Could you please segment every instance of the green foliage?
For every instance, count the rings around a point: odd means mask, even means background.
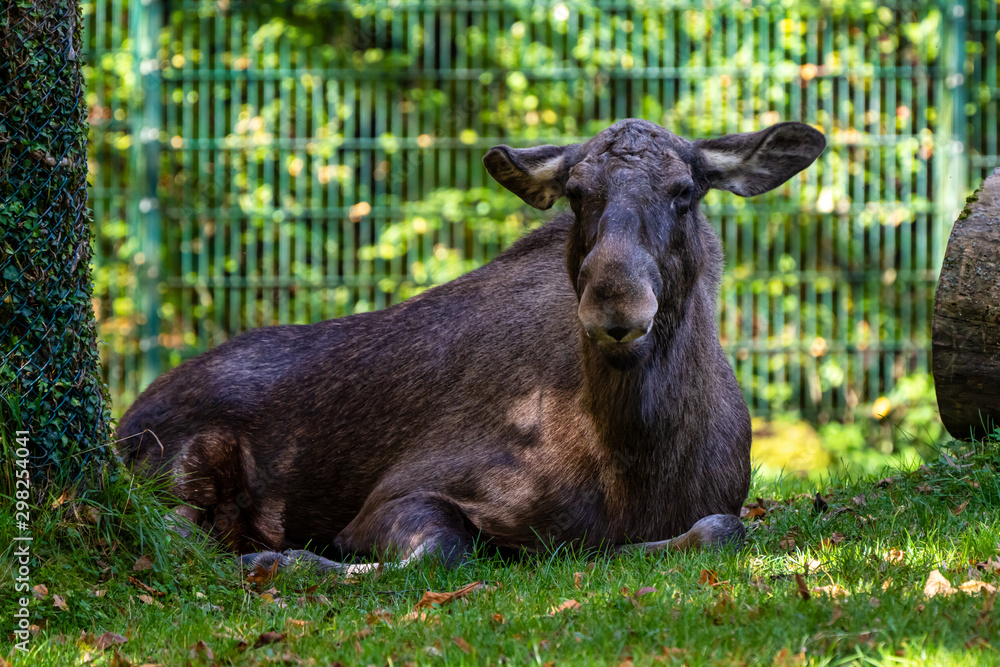
[[[87,208],[86,118],[79,67],[79,18],[75,3],[51,0],[44,2],[6,4],[0,11],[0,175],[0,327],[0,401],[16,401],[23,429],[29,431],[36,485],[44,479],[59,484],[78,480],[90,464],[105,458],[108,429],[107,391],[100,381],[90,283],[90,219]]]

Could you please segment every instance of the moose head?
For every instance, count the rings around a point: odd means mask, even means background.
[[[759,132],[734,134],[708,140],[688,141],[647,120],[629,119],[614,124],[585,143],[515,149],[504,145],[492,148],[484,158],[486,168],[497,181],[535,208],[549,209],[558,198],[567,196],[575,218],[567,251],[567,270],[579,300],[579,318],[586,336],[607,360],[618,366],[641,359],[650,345],[656,317],[673,318],[699,276],[706,271],[717,273],[722,264],[715,245],[707,243],[698,204],[710,188],[727,190],[743,197],[761,194],[777,187],[811,164],[825,148],[825,137],[809,125],[793,122],[780,123]]]

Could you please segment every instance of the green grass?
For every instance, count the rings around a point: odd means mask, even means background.
[[[279,664],[353,665],[454,664],[643,664],[1000,664],[1000,604],[991,611],[989,593],[924,596],[928,574],[938,569],[954,588],[973,577],[1000,588],[1000,572],[976,564],[1000,561],[1000,444],[993,440],[972,445],[953,443],[943,448],[940,458],[913,471],[817,481],[756,479],[747,504],[763,499],[767,514],[747,521],[752,537],[741,551],[605,557],[564,550],[510,564],[484,555],[453,571],[428,562],[404,569],[391,568],[350,582],[293,569],[256,586],[232,559],[205,544],[182,539],[167,532],[155,490],[121,475],[91,502],[99,507],[96,525],[87,502],[69,500],[36,516],[32,584],[45,584],[48,596],[31,602],[32,622],[39,627],[27,655],[0,649],[14,664],[90,665]],[[425,591],[453,591],[476,580],[486,585],[467,597],[428,610],[424,618],[406,619]],[[8,623],[15,608],[9,552],[4,559],[0,609]],[[106,631],[128,639],[116,649],[100,650],[93,644]],[[153,557],[152,569],[131,570],[142,553]],[[283,640],[255,647],[266,632],[285,633]],[[212,660],[191,651],[201,640],[212,651]],[[0,528],[8,545],[14,525],[4,516]],[[835,586],[847,594],[835,598],[814,589]],[[817,512],[813,496],[818,490],[826,501],[827,511]],[[165,594],[142,602],[143,585]],[[65,610],[55,607],[54,595],[65,598]],[[579,607],[551,611],[573,600]],[[801,596],[796,572],[810,597]]]

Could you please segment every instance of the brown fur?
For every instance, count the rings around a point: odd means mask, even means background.
[[[118,427],[124,459],[145,474],[175,474],[177,496],[201,509],[195,518],[237,550],[330,548],[336,556],[369,556],[387,549],[401,559],[422,550],[439,551],[450,562],[465,553],[476,535],[500,547],[535,551],[554,543],[614,546],[676,537],[707,516],[737,514],[750,485],[750,420],[742,395],[716,335],[715,306],[722,265],[721,244],[698,209],[698,201],[713,185],[751,195],[774,187],[812,162],[824,146],[822,135],[802,124],[784,123],[761,132],[693,144],[645,121],[626,119],[581,145],[522,149],[494,148],[484,160],[493,176],[528,202],[546,208],[567,193],[573,210],[560,215],[482,268],[388,309],[304,326],[275,326],[247,332],[159,377],[130,408]],[[722,519],[702,524],[726,527],[720,541],[740,526]]]

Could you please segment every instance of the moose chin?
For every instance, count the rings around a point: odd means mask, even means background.
[[[811,164],[826,147],[823,135],[804,123],[780,123],[761,131],[692,142],[644,120],[626,119],[580,144],[526,148],[495,147],[484,156],[485,168],[498,182],[533,207],[547,209],[564,196],[570,208],[475,271],[387,309],[306,325],[274,326],[246,332],[160,376],[131,406],[118,426],[122,458],[141,476],[169,476],[180,520],[199,526],[255,563],[307,560],[322,568],[344,571],[373,565],[341,563],[380,557],[402,562],[433,556],[448,565],[461,561],[476,541],[528,553],[563,543],[587,548],[660,550],[739,543],[746,534],[737,515],[750,487],[751,426],[747,407],[717,335],[715,312],[723,262],[720,242],[698,206],[711,187],[750,197],[774,189]]]

